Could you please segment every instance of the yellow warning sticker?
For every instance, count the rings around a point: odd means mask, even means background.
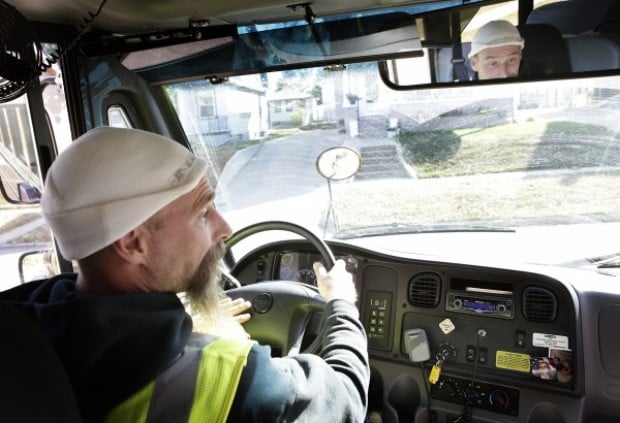
[[[496,351],[496,367],[509,370],[527,373],[529,373],[531,369],[530,364],[530,357],[528,354],[524,354],[506,351]]]

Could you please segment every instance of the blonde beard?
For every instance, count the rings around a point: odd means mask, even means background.
[[[222,301],[227,297],[219,282],[221,275],[219,268],[219,261],[223,256],[225,250],[223,244],[216,244],[207,254],[190,280],[188,289],[185,294],[186,306],[194,324],[193,332],[209,334],[220,337],[245,339],[249,337],[241,325],[228,310],[222,307]]]

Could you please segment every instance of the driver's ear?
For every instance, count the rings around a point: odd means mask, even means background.
[[[127,262],[133,264],[145,264],[148,260],[148,252],[149,252],[147,240],[147,234],[143,226],[141,226],[129,232],[114,242],[111,245],[116,254]]]

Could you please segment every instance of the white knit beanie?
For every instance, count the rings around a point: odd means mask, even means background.
[[[98,127],[87,132],[77,139],[58,156],[48,171],[42,195],[41,204],[44,217],[52,229],[64,257],[70,261],[86,257],[112,243],[140,225],[169,203],[192,190],[206,174],[206,163],[180,144],[160,135],[140,130],[108,127]]]
[[[472,41],[471,45],[471,49],[468,55],[470,59],[482,50],[487,48],[504,46],[509,45],[514,45],[524,48],[524,41],[521,36],[519,30],[509,22],[504,20],[495,20],[487,23],[479,28]]]

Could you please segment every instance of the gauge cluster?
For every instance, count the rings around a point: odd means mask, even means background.
[[[320,254],[313,252],[283,251],[276,254],[272,278],[276,280],[286,280],[300,282],[312,285],[316,285],[316,276],[313,269],[313,264],[318,261],[324,264],[324,260]],[[341,259],[345,261],[347,270],[354,273],[358,266],[357,260],[352,256],[336,256],[336,260]]]
[[[274,266],[274,279],[281,280],[287,280],[305,283],[312,285],[316,285],[316,276],[313,270],[313,263],[317,261],[323,262],[320,255],[314,253],[292,252],[280,252],[276,259],[276,266]]]
[[[276,280],[286,280],[300,282],[316,286],[316,276],[313,269],[313,264],[318,261],[325,264],[324,260],[320,254],[313,252],[283,251],[276,254],[272,278]],[[336,255],[335,258],[344,260],[346,264],[346,269],[353,274],[357,270],[358,264],[357,259],[350,255],[344,256],[340,256]]]

